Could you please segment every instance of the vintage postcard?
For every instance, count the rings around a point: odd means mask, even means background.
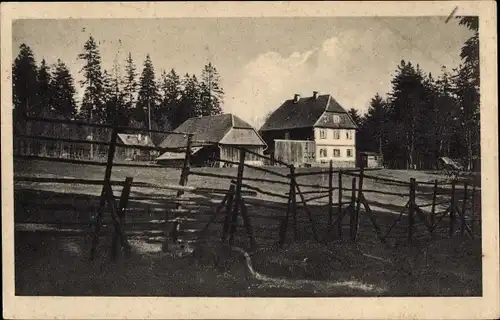
[[[4,318],[9,319],[238,319],[491,319],[500,317],[498,174],[498,116],[496,7],[493,1],[377,2],[161,2],[1,3],[2,41],[2,239]]]

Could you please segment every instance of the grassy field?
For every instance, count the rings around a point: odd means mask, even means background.
[[[422,228],[417,228],[417,238],[412,248],[405,245],[405,216],[391,234],[390,242],[385,245],[379,243],[368,219],[362,218],[359,239],[356,243],[329,239],[327,230],[327,198],[307,202],[307,207],[313,215],[322,243],[311,241],[311,230],[304,206],[298,208],[298,241],[292,241],[292,229],[288,233],[287,243],[283,249],[277,247],[279,221],[284,215],[289,187],[285,178],[247,168],[244,177],[274,180],[284,182],[280,184],[250,181],[244,182],[252,187],[283,196],[279,197],[261,194],[245,197],[258,246],[252,254],[252,260],[256,271],[270,277],[265,282],[250,278],[242,258],[237,255],[227,256],[227,251],[215,244],[220,237],[222,220],[217,218],[207,235],[208,243],[196,249],[209,252],[208,257],[221,256],[227,263],[215,267],[212,258],[180,257],[171,252],[163,254],[159,243],[150,238],[132,237],[133,256],[113,262],[108,258],[109,236],[103,236],[100,242],[99,259],[92,262],[87,259],[91,241],[88,236],[58,236],[44,232],[16,232],[16,293],[22,295],[152,295],[179,296],[390,296],[423,295],[460,296],[481,295],[481,242],[479,237],[473,240],[459,236],[447,239],[445,226],[432,241]],[[20,182],[15,185],[15,220],[19,223],[49,221],[60,228],[69,228],[77,222],[88,223],[94,214],[101,188],[97,186],[91,186]],[[133,188],[126,218],[126,230],[132,232],[139,227],[141,221],[158,221],[165,218],[166,211],[172,207],[172,200],[159,199],[175,195],[174,191],[148,188]],[[15,176],[63,177],[103,179],[104,167],[32,161],[15,161]],[[165,168],[138,168],[114,167],[112,180],[123,180],[128,176],[134,177],[134,181],[161,185],[178,183],[181,170]],[[366,192],[366,196],[381,228],[384,232],[404,208],[409,196],[387,195]],[[372,175],[406,181],[413,177],[422,182],[446,179],[437,173],[397,170],[370,171]],[[213,194],[208,197],[190,194],[191,208],[199,212],[198,221],[208,221],[209,214],[222,199],[223,194]],[[328,185],[327,174],[297,178],[301,189],[308,198],[317,195],[312,193]],[[228,189],[231,180],[190,175],[188,185],[204,188]],[[366,178],[363,189],[408,194],[408,187],[382,184]],[[422,186],[417,189],[417,204],[423,205],[432,200],[431,186]],[[236,168],[197,168],[195,172],[214,173],[236,177]],[[445,194],[449,186],[444,186],[437,202],[448,199],[450,194]],[[161,233],[163,225],[154,223],[144,225]],[[343,188],[351,188],[351,177],[343,176]],[[237,242],[244,246],[244,233],[240,231]],[[343,202],[349,202],[350,192],[343,192]],[[286,168],[272,168],[275,172],[288,173]],[[348,232],[348,220],[344,220],[344,235]],[[479,222],[473,231],[480,236]],[[152,196],[157,199],[146,201],[140,199]],[[338,185],[338,177],[334,175],[334,186]],[[338,193],[334,191],[333,198],[337,201]],[[479,191],[475,203],[480,204]],[[116,187],[115,194],[119,196],[120,188]],[[446,203],[435,210],[444,210]],[[480,214],[480,206],[474,209]],[[297,169],[299,171],[319,169]]]

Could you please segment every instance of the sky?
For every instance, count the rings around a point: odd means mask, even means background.
[[[259,128],[265,116],[297,93],[303,96],[311,96],[313,91],[331,95],[346,109],[354,108],[363,113],[367,110],[372,97],[377,93],[383,96],[390,91],[390,80],[402,59],[417,64],[425,71],[437,76],[444,65],[449,71],[460,64],[459,50],[472,33],[453,19],[446,23],[446,17],[297,17],[275,18],[264,17],[260,18],[190,18],[126,19],[35,19],[13,21],[13,60],[22,42],[31,47],[38,63],[44,58],[50,65],[60,59],[67,64],[75,80],[79,99],[83,90],[77,83],[82,77],[79,72],[83,63],[76,58],[91,34],[98,42],[104,68],[110,71],[115,60],[123,68],[126,56],[131,53],[140,74],[146,55],[150,54],[158,78],[163,70],[175,69],[177,73],[182,75],[186,73],[200,75],[203,67],[209,60],[218,69],[225,94],[223,111],[234,114]]]

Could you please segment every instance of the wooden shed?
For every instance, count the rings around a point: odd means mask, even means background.
[[[363,151],[358,153],[357,160],[358,167],[361,167],[362,165],[366,168],[383,168],[383,158],[381,154],[380,153]]]

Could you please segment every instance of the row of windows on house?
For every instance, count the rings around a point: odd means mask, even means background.
[[[329,157],[327,148],[322,148],[320,149],[319,150],[319,154],[320,158],[324,158]],[[341,150],[339,149],[333,149],[333,157],[341,157]],[[351,157],[353,157],[353,149],[346,149],[346,156],[350,158]]]
[[[328,131],[331,131],[328,129],[320,129],[319,131],[320,139],[327,139],[328,134],[327,136]],[[340,136],[341,130],[336,130],[335,129],[331,130],[333,133],[333,139],[340,139]],[[346,139],[351,140],[353,139],[353,133],[351,130],[347,130],[346,132],[345,130]]]

